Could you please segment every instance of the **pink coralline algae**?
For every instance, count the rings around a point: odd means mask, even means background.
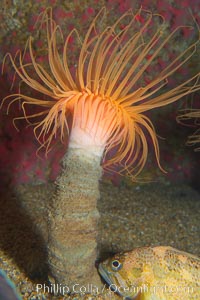
[[[37,150],[39,145],[35,141],[31,126],[27,126],[27,122],[22,122],[23,124],[19,122],[15,124],[19,130],[17,131],[13,124],[12,119],[19,115],[20,109],[18,105],[14,105],[11,109],[8,117],[7,112],[7,108],[3,106],[1,110],[0,135],[0,180],[1,184],[0,189],[4,185],[10,184],[14,185],[31,182],[36,184],[50,180],[54,180],[57,176],[59,171],[59,162],[63,154],[64,149],[58,146],[55,154],[54,150],[49,155],[47,160],[44,153],[40,153],[40,156],[37,155]],[[9,93],[10,91],[6,89],[6,82],[1,77],[1,95],[3,96]]]

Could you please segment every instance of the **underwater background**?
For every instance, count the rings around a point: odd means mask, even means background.
[[[188,147],[186,144],[188,136],[194,133],[198,128],[198,120],[192,120],[184,124],[177,123],[176,118],[184,108],[200,108],[200,91],[182,99],[175,103],[148,113],[155,126],[159,139],[161,159],[161,165],[168,173],[162,173],[157,166],[153,151],[150,151],[148,161],[138,181],[133,183],[128,179],[117,174],[105,172],[101,185],[101,198],[99,202],[99,210],[101,214],[99,245],[101,258],[105,257],[112,253],[129,250],[136,247],[148,245],[169,245],[200,256],[200,224],[199,220],[200,208],[200,153],[195,150],[198,145]],[[56,140],[52,150],[45,158],[45,153],[41,152],[39,157],[35,154],[39,146],[34,136],[32,127],[27,125],[25,120],[16,121],[17,131],[13,124],[13,118],[20,116],[21,108],[17,102],[11,106],[8,115],[6,103],[0,109],[0,189],[1,193],[0,204],[0,268],[4,270],[15,283],[25,299],[55,299],[44,292],[36,293],[36,283],[47,280],[46,259],[46,252],[45,247],[47,240],[46,210],[45,201],[50,198],[54,190],[53,183],[59,173],[61,160],[67,147]],[[69,1],[55,0],[43,1],[39,0],[31,1],[20,0],[6,1],[2,0],[3,5],[0,9],[0,65],[4,71],[0,79],[0,94],[1,100],[12,92],[17,92],[19,83],[15,78],[15,74],[8,60],[3,59],[8,52],[14,56],[18,49],[23,50],[29,35],[33,35],[36,41],[34,50],[40,61],[45,63],[47,59],[44,38],[39,31],[38,17],[50,5],[53,9],[53,19],[60,25],[64,38],[73,28],[77,28],[81,38],[83,38],[93,18],[104,5],[108,12],[107,16],[103,21],[103,26],[107,26],[119,18],[128,9],[136,10],[141,8],[163,15],[166,21],[166,34],[178,26],[184,25],[193,26],[194,30],[183,30],[177,42],[172,44],[168,43],[168,47],[159,59],[156,71],[158,72],[169,63],[175,52],[180,53],[198,37],[198,29],[195,24],[194,18],[200,27],[200,2],[196,0],[170,1],[164,0],[160,1],[108,0]],[[200,47],[190,60],[173,76],[173,80],[168,83],[167,89],[185,80],[200,71]],[[72,70],[77,58],[76,44],[72,39],[70,57]],[[143,80],[149,82],[156,69],[152,69]],[[26,56],[25,61],[29,62],[30,57]],[[67,296],[59,299],[71,299]]]

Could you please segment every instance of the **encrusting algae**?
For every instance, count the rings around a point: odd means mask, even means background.
[[[49,231],[48,258],[51,275],[58,284],[67,284],[70,288],[75,284],[100,284],[100,279],[94,264],[97,256],[97,224],[99,217],[96,204],[99,197],[98,182],[102,175],[102,166],[112,170],[117,163],[121,166],[121,171],[135,178],[143,168],[147,159],[148,143],[145,134],[149,135],[153,144],[157,161],[159,166],[159,147],[154,127],[151,121],[144,113],[149,110],[169,104],[199,89],[198,74],[172,89],[160,91],[167,83],[167,79],[185,63],[189,60],[195,51],[198,41],[191,45],[175,58],[148,83],[140,83],[141,78],[148,68],[154,64],[161,51],[182,27],[175,30],[163,39],[163,25],[156,26],[153,22],[154,18],[159,19],[159,24],[164,23],[163,17],[140,9],[135,15],[132,11],[126,12],[113,24],[103,30],[98,28],[98,24],[106,13],[105,8],[101,10],[93,20],[82,43],[75,72],[71,72],[68,61],[68,53],[69,41],[72,36],[78,36],[76,30],[71,30],[64,43],[62,55],[60,55],[57,46],[57,39],[61,32],[60,28],[53,21],[51,8],[43,13],[42,22],[46,24],[48,53],[48,69],[37,60],[33,48],[33,38],[29,38],[26,49],[24,53],[18,52],[14,58],[8,54],[16,73],[23,83],[20,87],[20,92],[6,97],[3,102],[9,101],[9,106],[15,102],[20,102],[24,116],[16,119],[25,119],[30,123],[38,117],[39,121],[33,122],[35,137],[46,150],[50,150],[52,140],[59,135],[62,143],[69,134],[69,142],[67,151],[63,159],[63,169],[56,181],[57,189],[49,208]],[[32,115],[27,112],[26,106],[41,107],[41,111]],[[30,94],[34,89],[39,96],[32,96],[24,90],[24,84],[30,88]],[[24,55],[28,52],[32,61],[28,63],[23,62]],[[144,22],[139,24],[138,19],[139,14],[144,15]],[[113,155],[106,159],[107,154],[114,148]],[[68,116],[73,120],[70,128]]]
[[[189,300],[196,300],[200,298],[200,258],[185,252],[169,247],[160,246],[156,247],[147,247],[134,249],[133,251],[121,254],[118,254],[102,263],[99,266],[99,272],[111,289],[127,299],[144,300],[178,300],[182,299]]]

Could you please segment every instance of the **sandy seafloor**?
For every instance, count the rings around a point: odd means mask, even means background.
[[[119,187],[114,187],[110,182],[105,182],[100,185],[101,191],[101,198],[98,205],[101,216],[99,227],[99,239],[100,259],[117,252],[130,250],[136,247],[154,245],[168,245],[200,256],[200,195],[197,191],[186,185],[176,185],[161,183],[152,183],[128,185],[123,185]],[[23,299],[41,300],[52,299],[119,299],[119,297],[108,291],[102,295],[95,296],[89,295],[77,295],[61,297],[55,296],[42,292],[36,293],[36,285],[40,280],[35,281],[33,278],[44,277],[46,256],[45,250],[45,242],[47,238],[46,209],[46,204],[55,189],[52,184],[47,185],[21,185],[16,189],[11,191],[3,192],[0,199],[0,268],[6,271],[8,275],[15,283],[22,295]]]

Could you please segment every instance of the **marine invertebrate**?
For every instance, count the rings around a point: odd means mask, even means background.
[[[185,123],[187,121],[192,119],[195,120],[196,125],[199,126],[200,114],[200,109],[198,109],[192,108],[194,109],[187,110],[183,113],[182,111],[180,114],[177,118],[178,123]],[[190,145],[195,145],[200,143],[200,131],[198,128],[194,133],[189,136],[188,139],[187,144]],[[196,150],[200,150],[200,147],[198,146],[197,146]]]
[[[99,30],[97,24],[101,19],[106,10],[102,9],[93,20],[83,40],[74,74],[70,71],[67,52],[70,39],[73,35],[77,35],[76,30],[71,31],[64,42],[62,56],[57,50],[57,37],[60,33],[60,29],[53,20],[51,10],[44,13],[43,18],[46,22],[49,69],[45,68],[35,57],[31,37],[29,38],[26,50],[30,53],[31,63],[23,63],[24,54],[20,52],[14,58],[8,55],[17,74],[22,80],[19,93],[10,95],[3,100],[9,102],[8,110],[12,103],[20,100],[24,116],[17,119],[25,118],[30,123],[38,117],[39,121],[33,122],[35,136],[40,143],[42,147],[46,147],[46,152],[50,150],[52,140],[59,135],[62,142],[69,136],[69,144],[66,154],[63,158],[63,169],[56,182],[57,188],[56,193],[53,197],[49,212],[49,242],[48,249],[51,274],[58,283],[67,284],[72,292],[74,284],[99,283],[99,278],[93,263],[97,255],[96,243],[98,215],[96,205],[99,195],[98,182],[102,175],[102,166],[109,168],[116,164],[121,164],[125,172],[133,177],[139,174],[146,162],[148,151],[148,145],[145,133],[149,135],[153,144],[157,161],[160,167],[158,142],[153,124],[143,112],[174,102],[183,96],[191,93],[200,88],[197,82],[198,75],[167,91],[160,93],[160,89],[165,86],[169,77],[186,62],[195,51],[197,41],[190,46],[173,60],[157,75],[148,83],[139,84],[139,80],[173,36],[177,33],[178,29],[174,30],[171,34],[163,39],[162,25],[153,27],[150,36],[148,29],[154,17],[162,20],[162,17],[140,10],[135,15],[130,11],[121,16],[118,21],[103,30]],[[33,114],[28,114],[26,106],[36,106],[41,107],[41,111]],[[30,95],[23,90],[25,84],[40,94],[36,96]],[[107,153],[114,148],[118,150],[109,160],[105,159]],[[138,22],[138,14],[144,14],[146,18],[142,24]],[[71,129],[69,123],[69,115],[72,119]]]

